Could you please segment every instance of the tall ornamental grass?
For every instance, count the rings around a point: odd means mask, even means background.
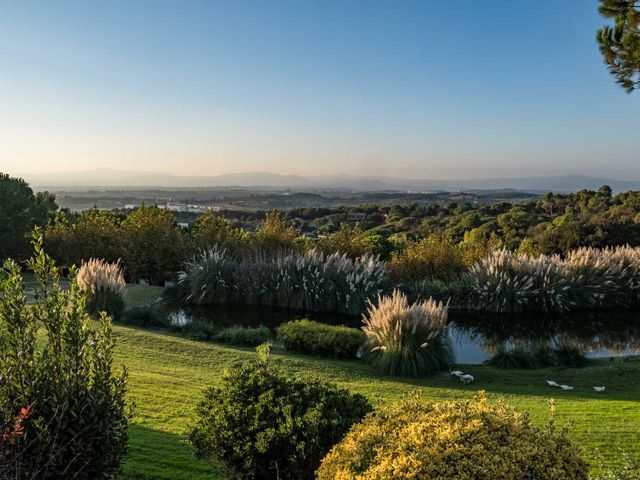
[[[476,309],[495,312],[520,312],[529,311],[554,312],[590,308],[632,308],[640,305],[640,247],[621,246],[602,249],[582,248],[570,252],[563,258],[556,256],[516,254],[507,250],[498,250],[475,264],[465,276],[472,297],[471,306]]]
[[[454,361],[453,349],[447,326],[447,305],[431,299],[410,304],[404,294],[396,289],[390,297],[379,297],[377,305],[371,303],[367,314],[363,319],[363,330],[367,337],[365,349],[365,359],[378,370],[386,374],[417,377],[428,375],[448,368]]]
[[[583,306],[604,308],[627,307],[634,307],[640,305],[640,247],[621,246],[602,249],[588,248],[582,248],[569,252],[561,265],[565,275],[573,282],[576,301]]]
[[[77,273],[76,279],[79,289],[87,295],[86,308],[89,313],[96,315],[103,311],[114,318],[119,318],[124,310],[124,299],[126,284],[122,270],[118,262],[114,263],[110,263],[104,260],[93,258],[86,262],[83,262]]]
[[[556,312],[561,312],[569,309],[571,305],[568,280],[564,277],[558,263],[558,257],[542,255],[535,257],[524,254],[517,254],[505,249],[496,251],[473,266],[467,276],[468,283],[473,294],[473,304],[476,309],[495,312],[521,312],[530,310]]]
[[[327,255],[313,249],[303,253],[293,252],[268,255],[257,252],[238,260],[230,258],[224,250],[214,247],[201,253],[185,265],[185,270],[179,273],[179,287],[183,301],[198,304],[215,304],[231,302],[253,305],[264,305],[298,310],[335,312],[357,315],[365,311],[367,303],[387,287],[387,278],[384,272],[384,263],[377,258],[367,255],[353,259],[338,253]]]

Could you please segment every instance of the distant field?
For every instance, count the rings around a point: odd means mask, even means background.
[[[552,397],[557,400],[557,417],[561,425],[571,425],[571,436],[584,450],[591,461],[599,450],[607,463],[615,464],[620,459],[619,448],[640,456],[640,359],[610,365],[604,362],[582,369],[553,368],[542,370],[502,370],[484,366],[469,366],[468,370],[476,376],[477,382],[465,388],[447,376],[422,380],[412,380],[378,375],[367,366],[354,361],[337,361],[287,354],[275,353],[274,357],[290,375],[323,379],[367,396],[372,401],[395,401],[407,392],[419,389],[426,398],[438,401],[469,398],[479,390],[486,390],[491,398],[502,396],[519,409],[529,411],[535,423],[543,425],[548,417],[548,400]],[[136,414],[130,429],[130,454],[125,463],[122,479],[216,479],[207,465],[193,458],[182,436],[190,421],[194,407],[206,385],[220,385],[223,371],[254,355],[249,349],[234,348],[185,339],[159,330],[149,330],[115,326],[114,331],[117,342],[116,362],[128,366],[130,377],[130,399],[136,403]],[[155,298],[159,292],[159,287],[129,286],[129,306]],[[575,385],[575,390],[566,392],[548,387],[544,381],[549,378]],[[593,385],[607,385],[607,392],[601,395],[592,390]]]

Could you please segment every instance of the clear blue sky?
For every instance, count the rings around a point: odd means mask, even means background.
[[[640,178],[640,93],[628,95],[615,85],[602,62],[595,40],[595,30],[605,22],[597,13],[597,0],[361,1],[138,1],[3,2],[0,18],[0,171],[21,172],[64,171],[106,167],[194,174],[212,174],[255,170],[303,174],[378,174],[406,177],[455,178],[567,173],[605,174],[617,178]]]

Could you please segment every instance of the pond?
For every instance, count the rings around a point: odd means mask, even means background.
[[[452,310],[449,314],[452,341],[458,364],[479,364],[489,359],[500,349],[508,350],[517,347],[526,347],[542,343],[553,346],[561,343],[576,346],[589,358],[619,358],[640,354],[640,311],[585,311],[562,315],[522,314],[485,314]],[[361,318],[333,313],[302,312],[266,307],[239,305],[216,305],[204,307],[192,307],[181,309],[186,315],[180,315],[187,322],[194,318],[203,319],[221,327],[236,325],[251,326],[263,325],[272,329],[285,322],[296,319],[307,318],[323,323],[361,327]]]

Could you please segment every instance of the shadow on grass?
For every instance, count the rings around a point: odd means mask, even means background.
[[[491,394],[519,395],[558,399],[640,401],[640,358],[636,357],[621,363],[610,363],[604,360],[592,360],[588,366],[580,368],[552,367],[541,369],[501,369],[485,365],[460,365],[456,367],[475,376],[475,382],[465,386],[445,372],[432,377],[422,378],[395,377],[381,374],[362,361],[355,360],[340,360],[290,353],[275,347],[272,351],[274,360],[292,375],[309,376],[344,384],[349,389],[356,382],[363,384],[390,383],[400,386],[405,390],[428,388],[446,389],[455,397],[470,395],[479,390],[485,390]],[[143,327],[119,324],[121,328],[156,335],[169,341],[175,339],[189,343],[195,354],[206,355],[214,352],[197,352],[199,347],[206,350],[218,349],[237,354],[237,363],[248,359],[254,348],[237,346],[216,342],[192,339],[185,334],[161,327]],[[552,379],[559,383],[575,386],[573,390],[567,391],[547,386],[546,380]],[[593,390],[593,386],[607,386],[603,394]],[[380,389],[386,388],[380,384]]]
[[[184,441],[182,436],[134,424],[129,426],[129,453],[123,465],[123,471],[117,478],[123,480],[175,480],[199,480],[224,479],[222,475],[206,463],[194,457],[190,448]]]

